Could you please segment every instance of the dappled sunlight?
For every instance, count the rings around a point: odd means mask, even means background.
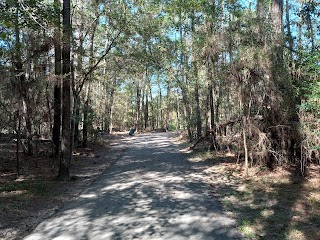
[[[65,236],[71,239],[171,239],[228,239],[241,237],[234,227],[235,222],[225,215],[217,202],[210,197],[210,193],[203,181],[192,169],[192,163],[186,160],[186,156],[181,155],[165,135],[160,134],[155,140],[154,135],[143,135],[140,140],[137,136],[136,141],[121,159],[108,171],[101,176],[94,185],[90,187],[77,198],[75,202],[68,206],[54,218],[47,221],[38,226],[34,236],[42,236],[47,239]],[[32,234],[28,240],[33,239]],[[67,230],[69,235],[64,235]]]
[[[98,195],[96,194],[90,193],[92,194],[83,194],[79,197],[89,199],[93,199],[98,197]]]
[[[72,240],[76,239],[80,239],[88,230],[90,226],[90,222],[87,215],[89,210],[85,208],[74,208],[76,209],[66,211],[62,214],[58,214],[55,218],[50,221],[44,222],[38,226],[40,233],[36,233],[29,236],[25,238],[26,240],[43,239],[68,239]],[[64,229],[68,229],[68,231],[61,231]]]
[[[287,235],[288,237],[288,239],[301,240],[306,240],[308,239],[303,232],[296,229],[290,229]]]
[[[188,154],[193,152],[192,151],[192,149],[191,151],[189,147],[181,149],[180,148],[179,152]]]
[[[28,192],[28,190],[17,190],[15,191],[5,192],[1,192],[0,194],[0,198],[3,197],[12,197],[12,196],[16,197],[20,195],[27,194]]]
[[[72,236],[68,234],[62,234],[58,237],[53,238],[56,240],[74,240],[74,236]],[[24,239],[37,240],[43,240],[43,235],[41,234],[35,234],[31,236],[33,237],[31,238],[26,237],[28,238],[26,238]]]
[[[193,162],[201,162],[206,161],[202,158],[198,157],[192,157],[194,158],[189,158],[188,161]]]
[[[134,181],[130,182],[124,182],[116,183],[102,189],[101,188],[101,193],[104,193],[110,190],[123,190],[128,189],[135,185],[139,183],[139,181],[135,182]]]
[[[269,218],[273,215],[274,215],[274,210],[270,209],[272,210],[269,209],[265,209],[261,211],[261,215],[264,219],[268,219]]]
[[[220,199],[225,209],[235,213],[240,231],[249,239],[292,239],[296,240],[313,239],[318,239],[319,233],[317,231],[319,224],[319,203],[313,194],[306,194],[306,190],[310,193],[313,186],[313,182],[306,184],[305,179],[295,175],[295,168],[283,168],[276,171],[262,172],[261,168],[251,168],[251,177],[244,179],[243,170],[226,158],[219,160],[215,157],[208,155],[204,152],[205,167],[199,170],[207,174],[206,178],[213,188],[213,194]],[[202,164],[201,161],[196,164]]]

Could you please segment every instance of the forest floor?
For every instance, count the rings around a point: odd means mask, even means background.
[[[76,240],[80,239],[105,240],[157,240],[176,239],[212,240],[243,239],[233,219],[228,212],[224,211],[219,203],[210,192],[210,187],[204,179],[204,174],[198,170],[199,164],[189,161],[190,154],[183,152],[180,145],[174,139],[175,133],[163,132],[156,133],[137,134],[130,139],[134,140],[130,146],[111,168],[106,171],[73,201],[58,212],[38,225],[34,231],[24,239],[26,240],[47,239],[63,239]]]
[[[199,146],[199,148],[193,151],[193,161],[203,163],[202,171],[206,174],[206,179],[213,189],[213,194],[221,203],[225,210],[233,213],[233,217],[236,219],[240,230],[246,239],[262,239],[315,240],[320,239],[320,164],[310,164],[305,177],[302,177],[299,171],[296,167],[292,166],[286,167],[279,167],[272,171],[262,167],[256,167],[250,168],[249,177],[246,178],[244,172],[242,164],[236,164],[236,157],[231,154],[225,153],[218,153],[208,152],[206,146]]]
[[[130,140],[127,136],[127,133],[117,133],[113,136],[107,135],[99,139],[94,144],[90,142],[88,148],[83,149],[78,147],[74,153],[74,159],[70,173],[72,177],[70,182],[65,182],[57,181],[57,166],[49,156],[50,148],[44,147],[41,151],[38,158],[26,159],[25,157],[21,159],[20,175],[17,179],[16,169],[15,150],[15,142],[6,140],[0,143],[0,235],[0,239],[20,239],[28,234],[41,222],[56,212],[63,206],[74,199],[121,156],[127,147]]]
[[[306,177],[299,177],[295,167],[279,168],[271,172],[264,168],[251,168],[249,178],[244,177],[242,165],[236,163],[236,159],[232,154],[207,152],[204,146],[199,145],[193,152],[189,152],[188,145],[177,138],[184,147],[184,151],[190,155],[189,160],[195,163],[196,169],[203,177],[203,181],[210,185],[211,192],[218,200],[226,211],[231,212],[237,222],[239,229],[247,239],[276,239],[307,240],[320,239],[320,165],[309,165]],[[56,180],[57,171],[53,166],[52,159],[44,156],[32,160],[22,159],[21,164],[21,176],[17,179],[15,171],[15,146],[13,142],[6,142],[0,143],[0,239],[20,239],[28,234],[41,222],[49,217],[78,196],[82,191],[90,186],[106,169],[110,168],[123,153],[132,139],[127,137],[127,132],[103,138],[95,144],[86,149],[78,149],[74,154],[74,161],[71,172],[72,182],[60,182]]]

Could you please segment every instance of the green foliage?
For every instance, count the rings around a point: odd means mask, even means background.
[[[169,131],[174,131],[179,130],[177,128],[177,124],[174,122],[170,122],[168,127]]]
[[[59,11],[54,7],[53,2],[49,2],[46,0],[38,0],[20,1],[17,6],[16,1],[11,0],[6,2],[4,5],[4,10],[0,15],[0,20],[1,26],[5,27],[8,30],[13,30],[15,26],[16,16],[16,9],[19,8],[19,28],[26,28],[36,30],[38,29],[49,28],[50,24],[54,22],[58,15]]]
[[[46,182],[40,179],[36,179],[31,186],[29,190],[30,193],[35,196],[44,196],[48,194],[53,188],[53,184],[49,182]]]
[[[14,191],[21,190],[25,189],[25,184],[21,183],[14,182],[10,182],[8,183],[7,183],[2,186],[1,185],[0,191],[3,192],[10,192]]]
[[[320,117],[320,77],[319,79],[320,73],[320,50],[309,53],[303,53],[301,57],[300,66],[301,71],[303,74],[302,84],[301,89],[301,93],[304,100],[305,98],[305,102],[300,106],[302,110],[314,113],[318,117]]]
[[[251,229],[252,223],[251,224],[250,220],[244,219],[239,227],[239,230],[244,234],[246,238],[251,239],[253,239],[255,235],[253,229],[252,227]]]
[[[46,195],[51,191],[53,187],[53,183],[42,180],[38,178],[37,178],[33,180],[24,181],[20,182],[13,181],[15,182],[10,182],[6,183],[0,188],[0,192],[7,192],[22,191],[26,191],[25,194],[30,194],[36,196],[42,196]]]

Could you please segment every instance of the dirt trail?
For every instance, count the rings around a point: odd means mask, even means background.
[[[75,200],[55,215],[38,225],[34,232],[25,238],[26,240],[49,239],[135,239],[215,239],[240,239],[241,236],[236,229],[234,220],[224,213],[218,203],[210,194],[209,188],[200,172],[194,170],[192,161],[188,161],[188,154],[181,152],[171,133],[159,133],[155,134],[144,134],[132,138],[133,144],[113,166],[99,177],[96,181]]]

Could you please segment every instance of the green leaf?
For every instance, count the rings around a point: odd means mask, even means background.
[[[1,40],[5,40],[7,38],[7,34],[5,32],[1,32],[3,33],[0,33],[0,38]]]

